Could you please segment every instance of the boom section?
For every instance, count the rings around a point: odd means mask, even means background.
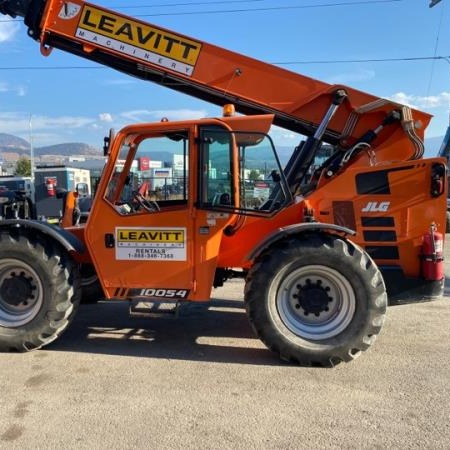
[[[193,96],[218,105],[230,102],[235,104],[237,111],[246,114],[275,114],[274,123],[286,129],[308,136],[313,135],[327,111],[337,90],[344,89],[348,97],[331,120],[323,134],[323,140],[332,144],[341,143],[351,145],[368,131],[376,128],[389,113],[400,108],[397,104],[345,86],[328,84],[184,35],[80,0],[63,1],[59,0],[0,0],[0,13],[23,16],[31,37],[40,41],[43,53],[48,55],[52,46],[129,74]],[[423,132],[431,117],[426,114],[415,109],[408,116],[409,122],[415,124],[419,140],[423,138]],[[411,144],[395,159],[411,159],[418,153],[415,145]],[[402,129],[400,121],[395,127]]]

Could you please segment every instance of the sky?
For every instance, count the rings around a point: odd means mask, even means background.
[[[443,136],[449,123],[450,103],[450,0],[443,0],[431,9],[428,0],[189,0],[100,0],[93,3],[203,41],[253,57],[328,83],[342,84],[421,109],[434,116],[426,132],[426,138]],[[41,56],[38,43],[27,37],[27,31],[21,20],[0,16],[0,133],[9,133],[32,141],[34,147],[71,142],[83,142],[100,148],[111,127],[117,130],[129,123],[157,121],[164,117],[174,120],[221,115],[220,109],[216,106],[151,83],[142,81],[56,49],[49,57]],[[298,136],[274,127],[272,135],[277,146],[294,146],[298,144]],[[432,148],[427,156],[435,156]]]

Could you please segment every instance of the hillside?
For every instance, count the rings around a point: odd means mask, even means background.
[[[87,144],[83,143],[64,143],[50,146],[40,147],[35,148],[34,152],[36,156],[49,155],[60,155],[69,156],[73,155],[98,156],[102,155],[102,151]]]
[[[12,135],[4,133],[0,133],[0,152],[6,152],[11,153],[13,152],[22,154],[30,151],[30,146],[29,142],[19,137]]]
[[[102,156],[102,150],[84,143],[64,143],[55,145],[33,148],[35,156],[50,155],[75,156]],[[0,133],[0,157],[3,153],[7,154],[30,155],[30,143],[26,140],[10,134]],[[444,137],[434,137],[425,140],[426,156],[436,156],[443,138]],[[279,146],[277,149],[280,160],[283,166],[287,162],[292,152],[294,147]],[[155,153],[151,155],[152,159],[164,161],[171,161],[171,155],[164,151]]]
[[[100,156],[103,151],[99,149],[84,143],[63,143],[49,146],[37,147],[33,149],[35,156],[50,155],[54,155],[71,156],[75,155],[80,156]],[[0,154],[6,153],[10,154],[15,153],[21,156],[30,154],[30,143],[26,140],[16,136],[4,133],[0,133]]]

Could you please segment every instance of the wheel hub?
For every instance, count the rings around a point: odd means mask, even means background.
[[[313,282],[308,278],[303,285],[299,284],[297,286],[298,291],[292,296],[298,301],[295,305],[295,309],[302,309],[305,316],[313,314],[318,318],[322,312],[329,312],[329,303],[333,301],[333,298],[329,294],[330,289],[328,286],[324,287],[321,280]]]
[[[41,310],[44,299],[44,287],[38,272],[29,264],[21,259],[15,258],[3,258],[0,262],[0,327],[12,328],[19,327],[32,321],[38,314]]]
[[[20,308],[20,306],[28,306],[29,302],[34,300],[33,292],[37,288],[32,283],[32,278],[26,276],[25,272],[11,272],[8,278],[3,279],[0,289],[0,294],[3,301],[6,304],[16,308]]]
[[[356,301],[355,294],[351,283],[341,272],[329,266],[313,264],[298,267],[287,274],[281,281],[277,291],[276,304],[277,311],[284,326],[297,336],[315,341],[319,341],[331,338],[342,332],[352,320],[355,310]]]

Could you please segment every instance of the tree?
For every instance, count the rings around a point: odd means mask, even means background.
[[[249,180],[253,180],[252,181],[259,179],[260,175],[260,172],[258,170],[252,169],[249,174],[248,176]]]
[[[31,176],[31,162],[29,158],[23,156],[19,158],[16,164],[15,172],[13,173],[17,176]]]

